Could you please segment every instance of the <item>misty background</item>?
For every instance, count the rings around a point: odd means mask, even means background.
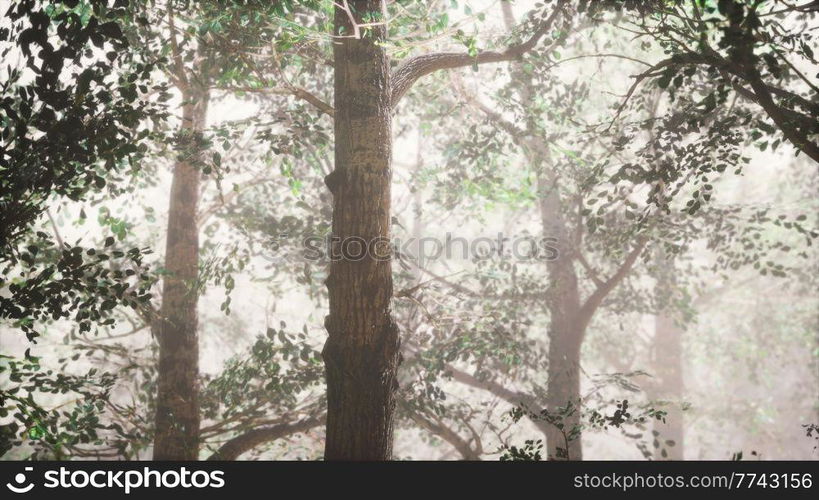
[[[671,112],[679,104],[648,80],[626,97],[645,63],[663,58],[662,47],[637,42],[626,18],[606,23],[580,23],[557,55],[436,73],[408,93],[393,114],[391,237],[446,239],[447,233],[471,241],[484,237],[553,237],[584,254],[572,263],[582,298],[590,296],[644,238],[634,227],[655,223],[637,260],[591,316],[580,351],[580,391],[586,412],[609,413],[626,399],[633,414],[649,418],[617,428],[583,428],[582,458],[608,460],[745,458],[812,460],[819,458],[816,439],[806,435],[806,426],[819,422],[819,259],[810,237],[774,221],[798,221],[808,230],[816,229],[819,180],[815,162],[784,142],[775,151],[761,140],[736,140],[737,157],[717,148],[700,157],[655,149],[654,162],[729,163],[725,171],[708,173],[707,190],[696,174],[683,178],[664,212],[647,200],[654,184],[611,178],[625,164],[652,166],[644,153],[655,132],[632,125]],[[323,365],[319,354],[325,341],[327,263],[304,259],[302,239],[329,234],[333,200],[323,180],[333,167],[332,119],[290,94],[248,90],[224,77],[211,87],[203,157],[215,167],[202,178],[199,207],[199,350],[203,412],[203,457],[241,429],[321,413],[324,395]],[[545,407],[550,327],[549,268],[544,260],[523,261],[510,257],[425,259],[399,254],[391,263],[396,287],[392,308],[402,336],[394,458],[414,460],[497,459],[511,448],[546,439],[536,421],[511,412],[522,404]],[[82,334],[70,318],[47,322],[33,345],[11,323],[0,326],[2,355],[23,359],[28,348],[43,369],[83,375],[91,368],[118,376],[99,420],[116,424],[85,445],[75,458],[150,458],[157,341],[137,311],[119,306],[112,313],[117,323]],[[136,170],[124,173],[116,193],[103,189],[76,202],[54,197],[35,227],[62,242],[98,244],[113,234],[116,248],[148,248],[144,264],[158,276],[151,292],[159,305],[173,165],[178,151],[160,134]],[[388,52],[462,50],[461,39],[498,40],[535,8],[534,2],[410,2],[411,13],[439,26],[420,40],[411,26],[401,29]],[[242,459],[321,459],[325,429],[319,424],[252,449]],[[333,76],[319,64],[292,61],[274,75],[332,102]],[[543,213],[541,171],[553,172],[549,186],[566,203],[561,211],[571,235],[549,231],[551,216]],[[299,43],[321,56],[331,44],[320,32],[321,15],[308,12],[291,18],[309,28]],[[170,135],[179,125],[183,97],[171,88],[164,132]],[[72,393],[38,395],[43,407],[68,407],[78,401]],[[539,149],[520,147],[503,124],[522,127]],[[711,194],[697,213],[687,217],[688,201],[705,190]],[[38,447],[23,443],[2,457],[19,460]],[[679,140],[680,147],[706,140],[706,133],[693,130]],[[588,226],[586,208],[606,221],[598,230]],[[155,25],[158,47],[167,47],[167,26]],[[169,82],[169,76],[159,68],[153,74],[154,82]],[[612,120],[622,103],[627,103],[612,127],[598,127]],[[163,18],[164,2],[146,8]],[[683,93],[707,92],[696,81]],[[179,14],[177,24],[196,22]],[[733,114],[730,101],[720,113]]]

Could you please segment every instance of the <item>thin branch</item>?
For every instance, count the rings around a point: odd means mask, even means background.
[[[290,88],[292,95],[299,99],[303,100],[314,106],[320,111],[329,116],[334,118],[334,108],[316,96],[303,88],[295,86],[291,86]]]
[[[285,86],[284,89],[271,86],[269,81],[259,70],[255,65],[250,63],[244,55],[240,54],[240,56],[248,66],[252,68],[257,77],[263,84],[265,88],[239,87],[227,87],[230,89],[252,92],[278,94],[284,95],[288,94],[296,97],[309,103],[328,116],[334,117],[334,108],[322,100],[317,96],[302,88],[294,85],[287,80],[280,71],[280,75]]]
[[[580,251],[576,249],[574,253],[581,264],[586,270],[589,276],[598,288],[605,285],[603,280],[599,277],[599,273],[592,267],[585,257]],[[578,226],[583,226],[579,224]]]
[[[652,67],[651,63],[632,57],[614,53],[602,53],[598,54],[585,54],[562,59],[544,68],[548,70],[570,61],[589,58],[616,58],[630,61],[638,63],[648,67]]]
[[[463,99],[465,103],[482,112],[494,123],[502,128],[511,135],[514,140],[525,134],[525,132],[519,128],[513,123],[506,119],[499,113],[493,110],[480,101],[476,96],[467,92],[464,87],[462,79],[456,72],[450,74],[451,84],[456,93]]]
[[[434,279],[430,281],[438,281],[459,292],[471,297],[480,297],[481,294],[456,283],[449,281],[446,277],[440,276],[432,272],[425,268],[418,266],[413,260],[408,261],[423,272],[429,275]],[[460,273],[453,273],[455,274],[461,274]]]
[[[462,273],[464,271],[458,271],[460,272],[450,274],[446,277],[434,277],[431,279],[421,282],[414,286],[399,291],[394,294],[395,298],[407,297],[411,297],[414,293],[423,287],[433,282],[440,281],[450,286],[457,286],[447,281],[446,282],[446,278]]]
[[[625,108],[628,102],[640,84],[646,79],[658,75],[658,71],[676,63],[676,61],[673,57],[661,61],[652,66],[644,72],[637,75],[632,76],[635,80],[625,95],[624,99],[618,107],[606,130],[607,131],[611,128],[620,116]]]
[[[51,210],[46,210],[46,213],[51,225],[56,239],[59,245],[60,249],[63,249],[64,243],[57,226],[55,221],[50,211]]]

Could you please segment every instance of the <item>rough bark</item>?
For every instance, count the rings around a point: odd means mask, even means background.
[[[183,115],[180,133],[184,146],[174,167],[168,215],[167,236],[162,301],[160,313],[152,328],[159,344],[158,386],[153,460],[197,460],[199,444],[198,361],[197,302],[198,252],[199,248],[197,218],[200,183],[200,171],[196,163],[197,148],[196,139],[205,126],[209,97],[206,90],[192,86],[183,88]]]
[[[388,244],[390,221],[391,146],[390,87],[388,59],[382,43],[386,35],[385,26],[375,26],[363,31],[360,39],[350,36],[354,31],[349,14],[362,23],[366,13],[383,13],[383,2],[376,0],[349,1],[351,13],[337,3],[335,14],[335,35],[334,54],[335,80],[335,169],[325,180],[333,196],[333,258],[326,284],[329,292],[329,313],[324,322],[329,335],[322,353],[326,368],[328,409],[325,460],[389,460],[392,454],[396,380],[399,357],[399,333],[390,311],[393,288]],[[358,245],[350,244],[350,237],[365,242],[383,258],[377,258],[372,251],[358,259]]]

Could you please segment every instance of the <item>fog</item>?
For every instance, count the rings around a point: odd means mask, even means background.
[[[819,421],[819,259],[814,241],[819,207],[817,163],[777,132],[755,137],[756,121],[771,122],[760,107],[725,86],[727,96],[693,125],[673,125],[677,113],[696,113],[717,76],[697,72],[674,90],[639,76],[672,50],[637,34],[639,13],[605,11],[594,21],[580,14],[552,28],[537,50],[519,58],[434,72],[415,83],[392,110],[390,222],[392,294],[391,311],[401,339],[395,406],[394,460],[492,460],[561,454],[586,460],[685,460],[772,459],[817,460],[819,443],[807,430]],[[330,306],[325,282],[340,244],[324,245],[333,228],[333,196],[324,183],[334,164],[333,118],[299,96],[294,87],[333,104],[332,39],[320,34],[333,19],[329,2],[318,10],[297,6],[271,31],[294,38],[292,54],[242,39],[235,54],[218,52],[234,33],[226,28],[200,40],[180,29],[181,51],[214,50],[203,139],[195,152],[201,177],[196,221],[199,238],[195,311],[198,318],[199,458],[207,458],[229,440],[252,429],[316,420],[245,450],[236,458],[316,460],[324,457],[327,398],[322,352]],[[118,306],[109,313],[117,322],[80,332],[75,316],[43,320],[36,343],[29,342],[11,318],[0,326],[3,363],[35,355],[40,369],[71,375],[111,373],[117,377],[97,414],[103,425],[94,437],[59,450],[26,434],[2,459],[30,457],[151,459],[153,454],[159,342],[144,309]],[[177,136],[186,100],[173,83],[173,64],[152,71],[152,84],[170,84],[167,121],[157,127],[137,165],[76,201],[54,194],[32,228],[69,245],[99,247],[114,234],[113,249],[148,248],[143,265],[152,278],[150,310],[162,311],[172,181],[184,153]],[[390,38],[385,50],[395,61],[439,51],[490,50],[528,39],[530,14],[558,4],[487,2],[387,2]],[[46,410],[84,404],[82,392],[33,393]],[[153,24],[149,30],[158,52],[173,57],[168,24]],[[795,30],[816,33],[817,14],[795,14],[780,21]],[[259,64],[249,75],[223,76],[240,57]],[[794,56],[792,63],[815,84],[816,62]],[[200,11],[177,12],[176,25],[198,26]],[[151,20],[167,20],[168,5],[142,6]],[[794,77],[792,89],[816,103],[816,91]],[[5,371],[0,377],[4,391],[19,386]],[[354,284],[348,287],[365,302],[376,300]],[[135,45],[147,34],[125,30]],[[627,401],[628,414],[611,417]],[[0,422],[9,425],[16,417],[6,412]],[[193,75],[194,59],[182,63]]]

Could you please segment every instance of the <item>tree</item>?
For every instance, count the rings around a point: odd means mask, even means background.
[[[3,171],[2,230],[0,237],[4,261],[14,256],[13,246],[45,212],[47,196],[53,194],[77,200],[90,191],[102,189],[106,184],[105,173],[121,171],[125,163],[135,160],[149,131],[139,127],[147,117],[160,111],[139,94],[148,92],[148,79],[156,61],[144,61],[128,52],[128,43],[119,27],[127,13],[121,4],[109,8],[107,1],[95,1],[79,6],[77,1],[53,2],[25,1],[13,3],[5,14],[9,24],[0,31],[5,77],[2,87],[3,144],[0,150]],[[92,54],[92,47],[106,51],[104,59]]]
[[[327,186],[333,194],[333,236],[342,242],[334,244],[334,250],[342,258],[332,263],[327,282],[330,310],[326,323],[328,338],[323,351],[327,372],[328,402],[327,435],[325,458],[329,460],[349,459],[370,460],[389,459],[392,454],[393,417],[399,349],[398,332],[390,311],[393,289],[389,257],[391,128],[390,78],[388,61],[383,43],[386,35],[384,3],[378,1],[351,2],[349,11],[339,6],[335,8],[334,35],[339,38],[334,47],[335,169],[327,178]],[[356,254],[345,248],[351,238],[357,238],[361,251],[380,252],[355,261]],[[376,24],[365,29],[361,25]]]
[[[815,117],[819,111],[814,98],[819,88],[810,75],[817,63],[812,47],[814,35],[806,28],[818,12],[813,5],[797,6],[784,1],[760,2],[752,0],[721,0],[717,2],[698,0],[693,2],[648,3],[612,2],[635,12],[627,18],[628,27],[638,38],[655,43],[670,55],[636,76],[629,95],[646,79],[656,78],[658,85],[673,92],[695,82],[709,81],[707,96],[702,102],[706,109],[726,103],[729,90],[756,107],[774,126],[762,120],[755,120],[757,138],[771,136],[763,145],[776,148],[784,139],[800,152],[819,163],[819,146],[814,139],[819,130]]]
[[[141,250],[119,247],[130,242],[131,222],[107,216],[99,221],[114,232],[98,250],[63,244],[56,221],[47,214],[61,248],[53,248],[49,235],[41,231],[27,241],[15,232],[8,248],[24,244],[25,252],[12,258],[1,283],[18,262],[37,279],[9,283],[16,296],[2,299],[3,310],[33,339],[37,320],[67,316],[75,309],[80,336],[97,324],[94,333],[107,332],[102,338],[81,338],[76,348],[85,355],[119,368],[118,377],[105,373],[49,381],[33,370],[41,360],[35,356],[23,362],[11,360],[1,370],[13,383],[3,393],[3,403],[11,402],[21,409],[22,436],[29,431],[45,448],[43,455],[133,457],[156,433],[155,456],[161,459],[198,459],[201,444],[230,438],[216,455],[231,459],[261,443],[319,425],[321,418],[313,407],[294,412],[290,392],[310,387],[320,379],[310,364],[289,360],[295,373],[275,373],[285,357],[313,359],[307,346],[282,341],[274,347],[270,338],[254,347],[270,355],[266,360],[253,356],[253,367],[232,365],[215,380],[203,380],[198,369],[197,301],[207,281],[229,280],[233,263],[226,263],[213,276],[198,256],[200,224],[226,203],[224,198],[200,211],[197,205],[207,174],[222,177],[220,154],[211,150],[213,136],[219,134],[223,145],[233,139],[231,124],[213,132],[204,130],[211,91],[243,92],[233,87],[252,81],[255,89],[281,99],[309,94],[301,88],[275,88],[255,78],[269,69],[269,63],[249,64],[247,58],[236,59],[232,53],[276,38],[267,21],[290,13],[291,4],[236,6],[226,12],[224,2],[203,2],[174,13],[174,4],[119,3],[112,9],[104,2],[45,7],[43,12],[28,13],[35,1],[10,8],[18,22],[12,29],[33,69],[39,60],[27,48],[55,31],[69,42],[43,65],[44,77],[30,85],[32,92],[14,87],[21,74],[14,68],[8,88],[7,110],[36,109],[48,115],[48,106],[64,106],[53,96],[39,104],[40,94],[71,98],[75,89],[65,83],[57,57],[75,58],[74,64],[89,66],[79,75],[74,102],[82,105],[67,109],[65,122],[74,125],[81,118],[88,127],[48,128],[39,116],[32,119],[49,134],[40,135],[14,113],[19,129],[7,152],[14,161],[9,170],[9,202],[16,204],[7,214],[24,215],[18,204],[27,196],[33,209],[42,210],[50,192],[79,200],[108,184],[112,193],[137,190],[136,185],[150,182],[156,167],[132,168],[129,186],[122,187],[116,175],[134,160],[162,162],[162,155],[172,148],[175,162],[164,265],[159,267],[165,282],[161,308],[153,307],[148,290],[156,280],[144,270]],[[60,413],[32,404],[18,394],[30,386],[44,394],[75,391],[79,409],[93,408],[117,423],[79,428],[68,440],[57,431],[62,422]],[[164,83],[147,87],[141,79],[155,78],[158,66],[181,94],[183,119],[173,140],[138,128],[144,116],[162,117],[147,96],[154,91],[161,101],[169,97]],[[272,377],[246,406],[218,400],[231,377],[243,376],[246,389],[260,380],[247,374],[260,372]],[[132,350],[109,341],[144,331],[147,326],[160,344],[160,366],[147,366],[139,354],[153,352],[149,342]],[[116,392],[132,381],[144,407],[120,405]],[[124,51],[120,57],[112,50],[93,66],[87,46]],[[231,417],[200,430],[200,414],[209,419],[228,409]],[[135,326],[131,332],[110,335],[115,318]],[[3,450],[22,442],[4,431]],[[38,163],[24,151],[35,146],[43,153]],[[143,413],[155,408],[154,425],[146,427]],[[268,405],[281,415],[278,421],[262,414]],[[143,393],[157,380],[158,398]],[[106,444],[89,450],[88,443],[104,439]],[[39,191],[24,196],[27,182]],[[167,53],[166,65],[144,64],[143,60],[161,62]],[[136,308],[135,318],[117,304]],[[204,407],[199,400],[200,384],[205,386]],[[295,145],[300,139],[295,131],[288,139]],[[39,88],[65,86],[65,97],[53,88]],[[273,135],[279,148],[287,142]],[[25,30],[28,15],[34,27]],[[78,341],[72,332],[65,340]],[[64,73],[75,68],[66,63]],[[82,208],[79,222],[87,218]],[[229,310],[229,296],[222,310]],[[42,21],[52,15],[52,24]]]
[[[271,32],[266,23],[269,19],[285,14],[288,4],[232,6],[226,11],[222,2],[207,2],[185,9],[188,29],[178,29],[173,5],[169,4],[155,17],[158,22],[167,19],[167,32],[151,33],[151,27],[137,27],[137,31],[147,42],[153,37],[166,38],[171,51],[167,74],[182,96],[182,118],[176,138],[177,157],[174,164],[169,207],[161,309],[150,319],[152,332],[159,344],[154,447],[154,460],[197,460],[200,452],[200,434],[198,301],[205,279],[200,268],[199,239],[201,211],[199,204],[203,172],[221,176],[221,155],[207,151],[208,139],[205,134],[212,89],[228,88],[264,74],[262,65],[250,63],[246,59],[232,60],[231,54],[245,50],[246,45],[271,39]],[[260,436],[274,437],[285,431],[270,434],[256,430],[255,434],[236,438],[217,454],[222,457],[236,456],[250,444],[265,441]],[[272,90],[263,76],[254,91]],[[231,85],[222,85],[226,79]]]
[[[660,248],[655,252],[654,265],[656,271],[655,298],[658,310],[656,315],[653,344],[654,348],[654,371],[657,381],[650,388],[649,399],[670,401],[666,423],[655,422],[655,430],[658,434],[658,439],[669,446],[655,446],[654,459],[684,460],[684,426],[683,397],[684,392],[683,371],[683,339],[685,319],[680,317],[680,313],[676,304],[682,301],[676,278],[677,272],[674,259],[668,257],[664,249]]]
[[[127,15],[127,2],[73,1],[42,2],[29,0],[10,4],[0,34],[4,78],[0,90],[0,120],[2,124],[0,210],[0,286],[9,291],[0,298],[0,317],[25,334],[29,342],[36,343],[44,324],[71,316],[82,333],[113,324],[112,310],[118,305],[140,310],[150,299],[149,289],[153,279],[143,266],[144,248],[112,249],[116,238],[109,236],[101,246],[84,248],[80,242],[63,241],[48,210],[49,204],[107,193],[115,197],[127,188],[123,178],[137,170],[151,132],[151,120],[162,121],[162,98],[150,99],[149,93],[163,90],[149,81],[156,61],[131,52],[120,27]],[[13,382],[36,381],[33,387],[41,394],[72,391],[88,403],[89,417],[74,431],[61,435],[54,431],[65,415],[42,408],[30,394],[28,398],[18,395],[23,384],[13,384],[0,392],[0,414],[9,415],[11,403],[16,406],[15,422],[4,428],[0,449],[4,451],[30,437],[43,438],[43,452],[60,455],[66,447],[93,438],[101,425],[92,418],[110,388],[110,374],[97,374],[95,369],[83,377],[56,378],[39,371],[39,359],[27,349],[25,361],[10,361],[3,369]]]
[[[756,440],[770,450],[800,449],[805,427],[815,357],[810,277],[802,268],[816,234],[804,214],[755,206],[752,200],[802,200],[805,178],[780,166],[792,144],[810,162],[812,75],[808,24],[812,9],[775,2],[541,2],[517,26],[511,1],[475,12],[469,2],[392,2],[369,0],[282,2],[202,2],[59,2],[20,2],[23,17],[11,21],[11,52],[37,67],[65,32],[95,48],[64,66],[57,85],[37,94],[44,80],[19,78],[3,90],[0,115],[14,132],[2,142],[13,165],[7,178],[11,241],[0,285],[0,309],[15,349],[29,347],[19,330],[41,343],[24,358],[0,356],[1,421],[0,453],[37,458],[185,459],[320,458],[331,460],[385,460],[394,457],[581,459],[615,446],[630,457],[680,458],[682,450],[682,398],[694,405],[685,415],[687,455],[726,454]],[[66,139],[46,126],[54,96],[64,90],[68,105],[58,122],[78,109],[88,127]],[[143,120],[172,95],[171,128]],[[728,200],[733,185],[754,186],[771,184],[765,191]],[[710,295],[753,306],[705,308]],[[63,190],[61,169],[67,165],[80,174]],[[158,189],[169,193],[168,211],[154,209]],[[48,26],[24,9],[33,5],[52,17]],[[106,116],[128,123],[106,136]],[[448,253],[428,258],[434,236]],[[625,443],[594,435],[609,430],[621,434]],[[80,90],[89,66],[94,71],[85,96]],[[737,290],[752,274],[771,275]],[[743,397],[713,398],[727,387]],[[156,258],[143,256],[161,244],[167,249]],[[423,240],[396,249],[405,236]],[[318,239],[331,240],[329,260]],[[73,244],[76,233],[96,235]],[[39,179],[32,188],[21,171]],[[519,243],[535,245],[521,256]],[[28,157],[24,147],[43,146]]]
[[[572,224],[575,208],[587,206],[582,190],[567,186],[570,170],[559,166],[562,153],[555,143],[567,137],[557,131],[579,110],[563,109],[545,111],[531,105],[537,88],[532,68],[527,72],[515,69],[511,91],[516,94],[516,101],[528,105],[514,110],[521,115],[514,123],[480,102],[474,95],[461,89],[462,97],[506,133],[535,173],[538,210],[543,237],[554,241],[556,256],[546,262],[549,282],[545,294],[550,323],[549,330],[548,383],[545,406],[551,413],[564,415],[559,426],[546,421],[541,423],[547,438],[547,456],[554,459],[567,458],[574,460],[582,460],[582,442],[580,433],[581,403],[580,378],[580,354],[586,330],[597,310],[607,297],[628,275],[640,256],[649,239],[643,234],[632,235],[631,249],[617,261],[609,277],[603,278],[591,267],[580,246],[586,230],[583,223]],[[564,43],[572,31],[571,18],[567,16],[559,31],[563,34],[550,49],[539,54],[548,66],[548,57]],[[571,107],[582,101],[585,88],[576,85],[559,98],[559,102]],[[584,299],[576,265],[585,267],[594,286]],[[529,396],[515,404],[532,403],[533,397]],[[589,217],[590,230],[594,232],[595,218]],[[589,210],[583,209],[582,217],[588,214]],[[565,440],[566,432],[573,437]],[[538,66],[533,61],[529,68]],[[504,4],[509,18],[508,5]],[[561,106],[555,98],[554,105]]]
[[[197,460],[199,453],[199,357],[197,319],[199,264],[199,230],[198,226],[201,166],[199,142],[206,124],[209,95],[207,70],[203,70],[204,49],[197,54],[199,67],[192,70],[189,76],[184,73],[175,75],[180,79],[183,109],[179,135],[183,148],[175,165],[171,190],[167,235],[161,308],[152,329],[159,343],[158,388],[155,430],[154,460]]]
[[[616,120],[604,119],[603,127],[589,127],[591,133],[612,138],[612,144],[597,163],[587,146],[567,148],[558,141],[574,139],[554,132],[562,124],[576,125],[583,122],[577,109],[563,109],[563,103],[578,109],[585,96],[584,91],[567,91],[539,109],[538,103],[549,84],[546,76],[558,64],[589,57],[617,58],[645,64],[627,54],[582,53],[578,56],[529,61],[512,79],[512,84],[497,93],[504,106],[482,104],[474,90],[459,92],[470,107],[485,115],[492,132],[476,133],[473,145],[459,144],[461,162],[473,152],[478,159],[497,168],[486,152],[490,144],[505,153],[509,150],[491,135],[501,129],[526,158],[525,164],[538,166],[538,200],[544,236],[555,236],[563,244],[559,257],[549,263],[550,288],[544,294],[550,307],[549,386],[546,409],[557,414],[566,407],[560,429],[546,421],[537,422],[551,438],[547,456],[582,458],[580,443],[581,414],[579,383],[579,346],[594,315],[605,302],[619,300],[612,294],[628,275],[648,240],[647,235],[616,227],[636,218],[638,227],[650,228],[657,245],[675,253],[680,238],[687,239],[703,230],[696,225],[704,222],[719,227],[737,216],[729,211],[713,210],[705,221],[665,220],[673,206],[688,181],[701,168],[700,187],[687,202],[684,211],[691,217],[713,196],[707,175],[726,169],[702,158],[742,163],[737,145],[751,136],[741,131],[731,138],[725,132],[729,122],[736,119],[729,110],[706,107],[704,114],[690,106],[688,97],[669,95],[668,115],[657,114],[661,96],[655,93],[641,97],[635,108],[650,115],[646,120],[636,118],[620,132],[611,130]],[[492,392],[514,404],[537,405],[538,391],[522,392],[499,385],[484,367],[474,375],[446,365],[455,380]],[[592,259],[588,252],[629,245],[631,250],[614,256],[609,278],[601,278],[599,257]],[[635,202],[634,191],[643,183],[650,185],[648,201],[641,209]],[[453,284],[453,290],[479,299],[487,292]],[[680,147],[685,134],[700,133],[697,143],[688,151]],[[630,142],[637,151],[634,161],[622,160],[623,145]],[[462,175],[497,180],[488,168],[473,174],[474,168]],[[560,450],[564,431],[571,436],[569,450]],[[608,168],[612,156],[625,163],[620,168]],[[680,129],[685,120],[691,120],[700,129]],[[575,166],[557,166],[562,156]],[[795,225],[796,230],[807,235],[806,229]],[[448,343],[440,346],[450,351],[454,346]],[[714,124],[706,135],[701,128]],[[464,360],[472,357],[463,350]],[[747,119],[755,119],[751,111]]]
[[[554,12],[542,11],[532,12],[527,27],[533,30],[529,39],[500,51],[478,51],[471,53],[443,52],[408,57],[391,72],[383,43],[387,41],[387,10],[385,1],[361,0],[336,4],[334,20],[334,71],[335,75],[334,106],[336,157],[335,169],[325,180],[334,197],[333,218],[334,255],[342,257],[333,262],[327,284],[330,297],[330,311],[326,321],[328,336],[323,355],[327,366],[328,399],[327,458],[385,460],[391,458],[397,368],[399,363],[399,335],[390,311],[393,288],[389,262],[390,190],[391,113],[402,97],[418,79],[440,70],[513,60],[533,49],[546,34],[564,2],[559,2]],[[345,247],[355,241],[366,256],[355,262]]]

